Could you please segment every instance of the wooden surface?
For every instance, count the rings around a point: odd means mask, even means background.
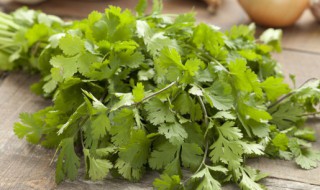
[[[0,189],[25,190],[59,189],[66,190],[97,190],[101,189],[120,190],[137,190],[152,189],[150,185],[154,177],[158,175],[154,173],[149,173],[143,181],[138,183],[133,184],[125,181],[112,179],[101,182],[94,183],[84,180],[80,176],[77,181],[71,182],[65,182],[58,186],[55,185],[54,178],[54,165],[50,166],[49,164],[52,158],[54,151],[45,149],[39,146],[30,145],[23,140],[19,140],[13,133],[12,128],[14,122],[18,121],[18,115],[22,112],[32,112],[40,109],[49,104],[50,102],[32,94],[29,90],[29,85],[38,79],[36,76],[31,76],[21,73],[12,73],[4,77],[0,77]],[[280,54],[275,54],[274,57],[281,62],[286,78],[290,74],[295,74],[298,85],[302,83],[309,78],[314,77],[320,78],[320,25],[315,22],[309,11],[306,11],[296,25],[285,29],[283,43],[284,51]],[[248,161],[250,165],[260,169],[271,176],[262,182],[272,190],[298,190],[296,189],[320,190],[320,168],[307,171],[298,168],[294,163],[280,160],[272,160],[261,158]],[[234,24],[245,24],[251,22],[239,6],[235,0],[224,0],[221,8],[216,15],[212,15],[207,12],[205,4],[197,0],[167,0],[165,3],[165,12],[174,13],[180,13],[189,11],[193,9],[197,14],[198,21],[217,25],[224,29],[227,29]],[[98,10],[103,11],[109,4],[118,5],[128,8],[133,8],[136,2],[132,0],[110,0],[106,1],[100,0],[50,0],[39,5],[33,6],[33,8],[41,9],[48,13],[59,15],[65,18],[84,18],[91,10]],[[316,129],[318,137],[320,138],[320,121],[315,119],[308,124]],[[21,5],[15,4],[5,4],[0,0],[2,7],[9,11]],[[224,188],[226,190],[233,190],[238,188],[230,185]],[[320,141],[314,144],[316,148],[320,150]],[[259,32],[264,28],[258,28]]]

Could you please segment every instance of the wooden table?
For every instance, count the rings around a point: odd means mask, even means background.
[[[29,91],[29,85],[36,81],[39,77],[29,75],[19,72],[15,72],[8,75],[0,77],[0,189],[28,190],[35,189],[66,189],[85,190],[89,189],[128,190],[134,190],[153,189],[149,186],[156,174],[152,173],[148,174],[144,180],[134,184],[121,180],[114,179],[96,183],[85,181],[81,178],[73,182],[67,181],[56,187],[54,180],[54,174],[55,170],[54,165],[49,164],[53,156],[54,151],[45,149],[39,146],[30,145],[24,140],[20,140],[13,134],[12,127],[14,122],[18,121],[18,115],[22,112],[32,112],[40,109],[49,104],[49,101],[35,95]],[[320,78],[320,25],[315,22],[310,11],[306,11],[302,17],[295,26],[284,29],[283,47],[284,51],[280,54],[275,54],[274,57],[281,62],[285,74],[287,79],[289,74],[295,74],[298,85],[302,83],[309,78],[313,77]],[[298,168],[294,163],[280,160],[272,160],[261,158],[248,161],[250,165],[260,169],[271,176],[262,182],[272,190],[296,189],[320,190],[320,168],[307,171]],[[250,22],[249,19],[237,3],[236,0],[224,0],[221,8],[216,15],[212,15],[207,12],[205,4],[199,1],[185,0],[172,0],[170,1],[165,1],[164,12],[179,13],[190,11],[194,7],[199,22],[205,22],[219,26],[223,29],[227,29],[234,24],[245,24]],[[132,9],[137,1],[121,0],[111,0],[107,1],[97,0],[49,0],[46,2],[32,7],[48,13],[59,15],[65,18],[84,18],[91,10],[97,10],[102,11],[110,4]],[[314,119],[308,124],[316,129],[320,138],[320,120]],[[21,5],[17,4],[5,4],[0,0],[0,2],[5,10],[12,10]],[[237,187],[230,185],[223,189],[237,189]],[[320,143],[316,142],[314,147],[320,150]],[[259,32],[264,28],[258,28]]]

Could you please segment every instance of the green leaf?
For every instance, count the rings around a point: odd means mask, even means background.
[[[221,185],[217,180],[213,178],[208,168],[206,166],[204,169],[193,175],[192,176],[191,178],[196,179],[200,179],[201,181],[197,187],[196,190],[203,190],[212,189],[219,190],[221,189]]]
[[[256,106],[249,105],[248,103],[240,102],[238,105],[239,112],[248,120],[248,119],[252,119],[255,121],[260,122],[262,123],[267,121],[273,119],[273,118],[268,112],[263,109],[265,108],[260,108]]]
[[[199,166],[201,163],[203,155],[203,150],[197,144],[193,143],[183,143],[182,146],[181,157],[183,166],[186,167],[193,169],[191,170],[196,170]]]
[[[81,118],[87,114],[87,112],[85,104],[84,103],[80,105],[70,117],[67,122],[63,124],[60,128],[58,132],[59,135],[63,134],[66,129],[67,131],[68,127],[69,127],[76,122]]]
[[[163,6],[162,1],[160,0],[153,0],[152,13],[155,14],[160,14],[162,12]]]
[[[136,23],[137,29],[137,33],[140,38],[143,38],[143,40],[147,47],[148,52],[150,52],[153,56],[158,55],[161,50],[165,48],[172,49],[179,49],[179,48],[175,39],[170,39],[169,37],[165,36],[163,32],[153,32],[149,25],[146,21],[139,20],[138,19]]]
[[[54,76],[57,76],[52,78],[57,81],[61,81],[61,79],[67,79],[73,76],[77,71],[77,58],[76,56],[72,57],[65,57],[61,55],[60,55],[53,57],[50,61],[50,63],[53,67],[53,69],[51,69],[51,73],[55,72],[59,72]],[[57,70],[52,70],[55,69]]]
[[[50,34],[50,31],[48,27],[44,24],[35,24],[26,32],[25,36],[28,41],[28,45],[30,46],[34,44],[43,40],[46,40]]]
[[[116,163],[115,167],[118,168],[118,172],[126,179],[130,180],[131,181],[136,181],[142,178],[142,174],[144,170],[143,168],[134,168],[128,163],[120,159],[119,158]]]
[[[183,188],[180,181],[180,177],[177,175],[170,176],[167,174],[163,174],[159,177],[161,178],[156,178],[154,182],[153,183],[154,188],[158,190],[182,190]]]
[[[262,155],[266,154],[264,153],[265,147],[262,145],[253,143],[249,143],[241,141],[240,143],[242,146],[243,150],[245,154],[261,155]]]
[[[155,125],[158,125],[167,122],[175,122],[175,116],[173,112],[170,109],[168,105],[169,104],[158,99],[152,99],[145,104],[145,108],[148,113],[147,117],[148,121]]]
[[[138,102],[142,101],[145,96],[144,86],[143,84],[139,82],[133,89],[132,92],[133,96],[133,100],[136,102]]]
[[[212,106],[210,107],[214,107],[219,110],[228,110],[232,108],[233,106],[233,97],[231,93],[232,91],[231,87],[229,84],[222,81],[216,81],[208,88],[204,89],[204,94],[205,100]]]
[[[225,122],[223,125],[217,128],[221,134],[222,135],[229,140],[237,140],[242,138],[243,136],[243,135],[240,130],[239,128],[235,127],[234,128],[235,122]]]
[[[90,123],[92,130],[92,138],[95,139],[99,139],[104,137],[107,133],[107,131],[110,131],[111,127],[110,121],[108,117],[105,113],[103,113],[97,116],[93,116]]]
[[[15,123],[14,128],[14,133],[20,138],[26,137],[26,140],[29,142],[34,144],[39,143],[40,139],[41,139],[44,128],[43,127],[43,118],[42,120],[43,115],[43,111],[41,111],[39,112],[34,114],[22,113],[20,115],[20,120],[22,120],[18,123]]]
[[[270,45],[275,51],[280,52],[282,51],[281,46],[282,30],[278,29],[274,29],[270,28],[271,29],[268,29],[261,34],[260,39],[262,41],[266,44]]]
[[[210,147],[211,151],[212,150],[209,155],[211,157],[211,161],[214,163],[221,161],[225,163],[229,163],[230,162],[235,161],[239,162],[242,161],[241,155],[243,154],[243,150],[241,145],[239,142],[235,141],[230,141],[223,137],[224,136],[219,136],[219,137]]]
[[[133,132],[132,130],[132,135],[130,140],[128,144],[122,147],[120,147],[119,155],[120,159],[121,159],[127,163],[130,163],[131,167],[135,168],[139,168],[143,166],[143,165],[147,163],[149,155],[149,150],[150,142],[145,133],[144,130],[134,130]]]
[[[272,140],[273,145],[283,151],[286,151],[288,147],[288,144],[289,140],[286,134],[280,133],[276,135]]]
[[[216,58],[219,58],[224,56],[224,52],[223,52],[221,47],[224,46],[223,34],[217,31],[217,29],[211,26],[209,26],[203,23],[201,23],[194,29],[193,38],[193,42],[198,48],[200,47],[204,47],[208,52],[209,50],[210,54]]]
[[[133,97],[132,93],[116,93],[115,95],[120,98],[120,102],[119,100],[116,104],[115,103],[111,109],[111,111],[113,111],[117,110],[122,107],[125,106],[129,106],[133,104],[134,103],[133,98],[134,100],[134,95]]]
[[[104,179],[108,174],[111,168],[113,168],[113,167],[112,163],[108,160],[102,159],[97,159],[93,157],[90,155],[90,151],[88,149],[84,149],[84,154],[87,159],[88,159],[89,165],[89,169],[88,173],[91,180],[95,181]]]
[[[269,113],[271,113],[272,117],[272,118],[271,122],[276,125],[277,125],[278,128],[282,129],[286,129],[291,127],[296,126],[297,122],[301,120],[302,119],[301,116],[304,112],[304,111],[300,106],[295,104],[295,103],[288,101],[283,103],[282,103],[269,109]]]
[[[262,90],[263,89],[266,93],[267,98],[271,101],[275,101],[276,100],[282,95],[286,94],[290,92],[290,88],[289,88],[288,84],[287,84],[283,82],[283,78],[278,78],[270,77],[261,83]]]
[[[178,147],[166,141],[156,145],[154,149],[151,153],[149,160],[149,164],[151,168],[157,170],[162,169],[171,162],[173,161],[176,156],[174,155],[177,153],[178,149]]]
[[[78,174],[78,169],[80,166],[80,160],[78,156],[76,155],[74,145],[74,140],[72,137],[68,138],[63,139],[59,145],[58,149],[60,149],[60,152],[56,166],[56,182],[59,183],[66,178],[71,180],[75,180],[77,178]]]
[[[177,123],[170,123],[168,124],[162,124],[159,128],[158,130],[160,134],[163,134],[169,141],[171,143],[174,145],[181,145],[184,141],[184,139],[186,139],[188,135],[187,133],[181,124]]]
[[[257,178],[257,172],[250,169],[245,168],[243,169],[242,170],[242,178],[239,184],[242,190],[265,190],[265,187],[255,182],[255,180],[259,180],[255,178]]]
[[[295,158],[295,161],[301,168],[306,169],[311,169],[315,168],[319,166],[320,158],[320,152],[318,152],[310,150],[302,150],[301,154]]]
[[[302,139],[310,141],[316,141],[315,130],[312,128],[304,128],[302,129],[297,129],[299,130],[295,131],[294,136],[299,138]]]
[[[132,110],[127,109],[123,109],[120,111],[116,112],[115,116],[113,117],[111,122],[112,122],[110,133],[112,134],[112,141],[114,144],[120,146],[129,143],[129,142],[131,138],[131,130],[133,129],[134,125],[134,118]]]
[[[60,39],[59,44],[60,49],[62,50],[65,55],[72,56],[81,53],[84,49],[84,43],[81,39],[81,38],[77,36],[73,36],[69,34],[66,35]]]
[[[95,150],[95,153],[99,156],[101,157],[108,156],[108,155],[113,153],[116,152],[117,148],[114,146],[110,146],[103,148],[99,148]]]
[[[260,82],[257,76],[252,70],[247,67],[246,63],[247,62],[242,59],[236,59],[236,60],[229,63],[228,67],[233,77],[233,81],[236,88],[239,90],[246,92],[253,92],[259,97],[261,97],[263,93],[260,87]]]
[[[143,16],[148,6],[148,1],[146,0],[139,0],[138,4],[136,5],[135,10],[139,16]]]

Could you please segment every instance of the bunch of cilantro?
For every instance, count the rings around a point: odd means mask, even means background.
[[[33,114],[22,113],[20,117],[21,121],[14,126],[14,132],[20,138],[25,138],[28,142],[56,149],[56,182],[59,183],[65,179],[76,180],[83,159],[87,179],[95,181],[104,179],[109,175],[135,181],[139,181],[148,170],[156,170],[163,174],[152,183],[156,189],[197,189],[202,190],[221,189],[221,184],[233,182],[239,185],[241,189],[259,190],[265,188],[256,182],[267,176],[245,165],[246,158],[264,156],[293,160],[305,170],[317,167],[320,154],[312,149],[310,142],[315,141],[315,133],[313,129],[303,127],[308,115],[317,114],[316,108],[320,97],[319,80],[309,80],[299,88],[291,89],[284,81],[276,61],[271,58],[271,51],[280,51],[280,43],[281,31],[270,29],[263,33],[259,40],[255,39],[253,26],[235,26],[223,33],[216,27],[203,23],[195,24],[194,14],[169,15],[161,14],[162,2],[154,0],[152,14],[144,15],[147,1],[141,0],[136,8],[136,13],[111,6],[102,13],[94,11],[84,20],[67,23],[53,16],[26,9],[21,9],[9,15],[1,13],[0,42],[1,70],[22,69],[42,74],[42,80],[32,86],[33,91],[46,97],[52,98],[52,105]],[[187,177],[183,175],[182,168],[187,169],[193,173]]]

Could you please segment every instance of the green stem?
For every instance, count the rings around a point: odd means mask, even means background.
[[[137,106],[144,102],[145,101],[154,97],[169,89],[173,86],[177,84],[177,81],[175,81],[173,82],[167,86],[160,90],[147,96],[140,101],[132,104],[131,105],[127,105],[121,106],[118,108],[117,109],[117,110],[121,109],[125,107]]]
[[[6,20],[5,18],[1,17],[0,18],[0,23],[4,24],[5,25],[9,26],[16,30],[19,30],[20,28],[20,26],[16,24],[12,21],[10,20]]]
[[[207,111],[205,107],[204,103],[201,97],[199,96],[197,96],[201,106],[203,113],[205,126],[208,126],[208,118]]]
[[[14,18],[12,16],[4,13],[0,11],[0,17],[4,18],[8,20],[12,20]]]
[[[269,106],[268,105],[268,109],[269,109],[277,105],[283,101],[290,97],[298,91],[295,90],[287,94],[278,100],[274,103]],[[309,82],[313,80],[319,80],[316,78],[310,78],[301,85],[296,89],[300,89],[301,88]]]
[[[16,51],[6,48],[2,48],[2,45],[0,48],[0,52],[1,51],[10,55],[14,53]],[[6,47],[5,45],[4,47]],[[10,47],[10,46],[9,45],[9,47]]]
[[[9,32],[5,30],[0,30],[0,35],[9,37],[13,37],[14,35],[14,33],[13,32]]]
[[[315,116],[320,114],[320,112],[315,112],[311,113],[307,113],[299,115],[300,117],[311,116]]]
[[[9,26],[5,25],[0,25],[0,30],[9,30]]]
[[[0,44],[8,44],[6,43],[11,44],[9,43],[13,44],[14,43],[13,39],[4,37],[0,37]]]
[[[146,136],[148,137],[146,138],[150,139],[154,137],[156,137],[162,134],[158,133],[152,133]]]
[[[289,93],[279,99],[275,102],[269,106],[268,105],[268,109],[269,109],[277,105],[288,98],[292,96],[295,92],[296,91],[293,91]]]
[[[198,173],[201,169],[202,167],[206,165],[205,163],[207,156],[209,148],[209,141],[207,137],[207,136],[209,129],[209,123],[208,118],[207,111],[205,107],[204,103],[201,97],[199,96],[198,95],[198,99],[200,103],[203,113],[204,117],[204,123],[206,127],[206,130],[204,135],[205,141],[205,145],[206,143],[205,148],[204,155],[202,161],[200,165],[196,171],[195,173]]]

